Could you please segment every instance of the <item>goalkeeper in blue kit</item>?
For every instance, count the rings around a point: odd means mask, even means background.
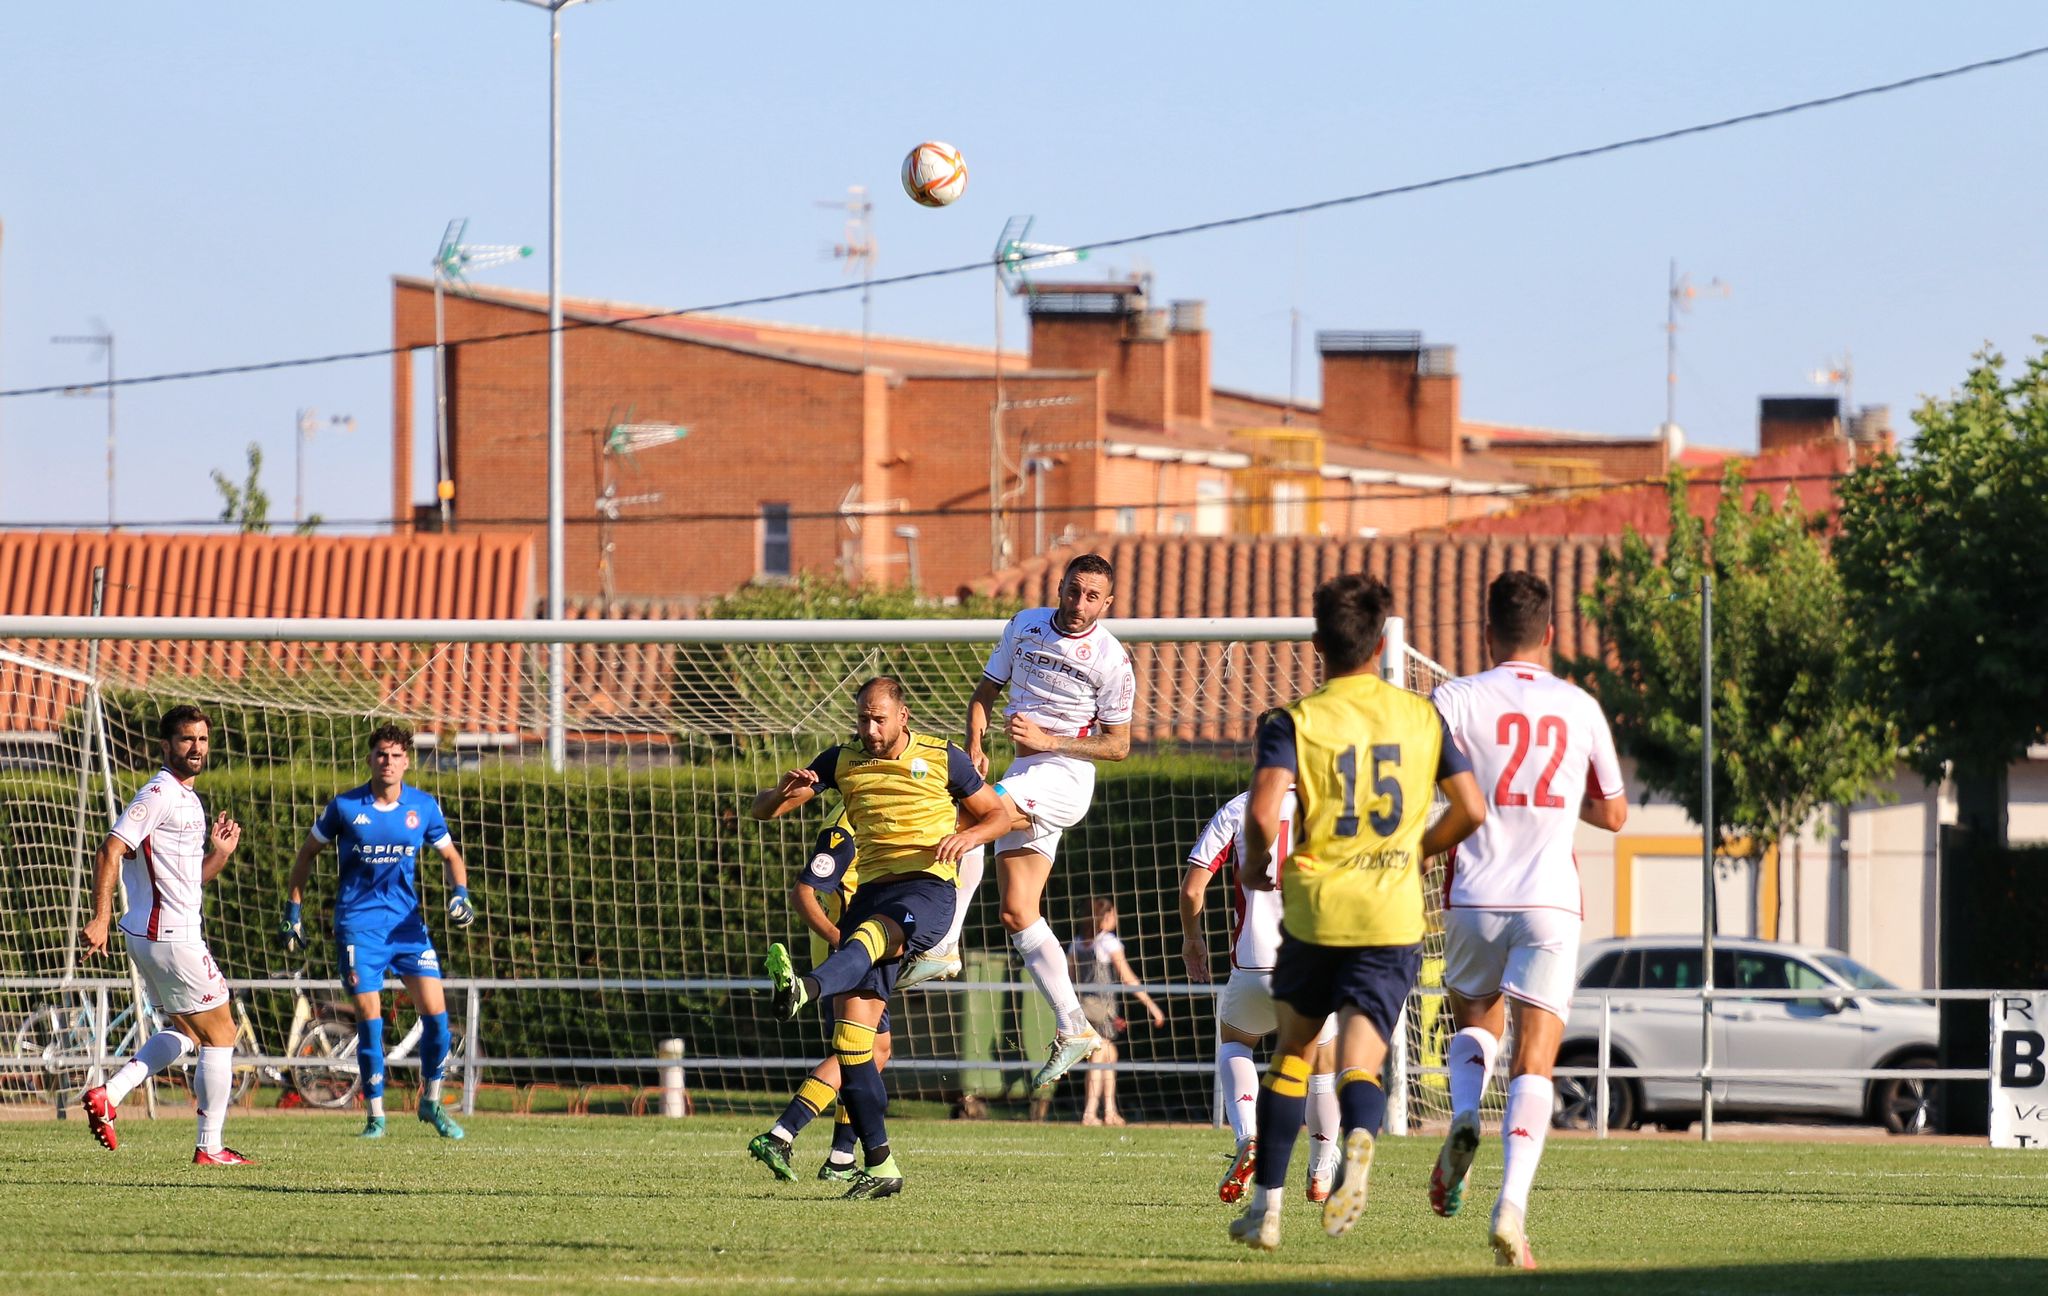
[[[370,780],[335,796],[327,805],[299,849],[290,874],[279,940],[290,953],[306,948],[302,917],[303,892],[319,853],[331,843],[339,853],[339,884],[333,913],[340,979],[353,998],[357,1019],[357,1062],[370,1115],[360,1137],[379,1138],[386,1132],[382,993],[386,971],[398,973],[424,1024],[420,1055],[422,1086],[418,1116],[444,1138],[461,1139],[464,1132],[442,1105],[441,1085],[451,1039],[439,961],[426,928],[415,876],[420,855],[429,846],[440,854],[449,895],[445,908],[453,927],[468,928],[476,915],[467,890],[467,870],[436,797],[404,784],[414,735],[397,724],[384,724],[370,735]]]

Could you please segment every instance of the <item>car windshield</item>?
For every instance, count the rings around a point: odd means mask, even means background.
[[[1820,954],[1815,956],[1822,963],[1853,987],[1859,989],[1882,990],[1899,988],[1893,983],[1849,956],[1838,954]]]

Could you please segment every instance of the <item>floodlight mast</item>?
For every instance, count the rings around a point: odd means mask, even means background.
[[[560,11],[585,0],[518,0],[550,13],[549,285],[548,508],[548,567],[547,618],[558,621],[564,619],[564,588],[565,536],[564,505],[565,461],[563,419],[561,276],[561,198]],[[566,658],[562,644],[550,645],[548,676],[548,708],[546,749],[550,767],[559,773],[565,766]]]
[[[466,217],[449,222],[433,261],[435,327],[434,374],[436,418],[436,494],[443,532],[453,531],[452,502],[454,494],[447,414],[447,387],[445,371],[445,332],[444,287],[450,284],[466,290],[469,273],[530,256],[533,250],[528,246],[466,244],[461,241],[468,222]]]

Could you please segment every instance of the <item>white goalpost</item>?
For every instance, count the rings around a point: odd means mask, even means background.
[[[917,728],[955,735],[1001,622],[979,620],[582,622],[0,617],[0,907],[0,1105],[66,1102],[119,1044],[119,1014],[137,1011],[125,968],[93,976],[75,957],[93,854],[118,804],[156,768],[155,718],[173,704],[196,702],[214,719],[214,757],[197,790],[244,825],[243,847],[208,892],[207,939],[248,1010],[245,1051],[290,1067],[306,999],[335,997],[334,952],[323,935],[301,965],[273,946],[291,855],[329,796],[364,780],[369,730],[393,718],[417,731],[412,781],[439,796],[468,861],[480,918],[466,933],[446,930],[435,870],[421,884],[463,1044],[466,1106],[515,1110],[660,1111],[698,1110],[769,1111],[826,1048],[819,1022],[778,1023],[767,1011],[760,957],[770,940],[804,942],[786,896],[823,814],[759,824],[744,815],[751,793],[847,733],[854,686],[876,673],[902,678]],[[1187,984],[1180,966],[1176,893],[1192,838],[1216,808],[1246,785],[1256,718],[1316,686],[1307,619],[1111,621],[1132,654],[1138,682],[1132,759],[1104,769],[1090,816],[1066,837],[1046,904],[1062,941],[1081,936],[1093,896],[1115,898],[1132,966],[1168,1014],[1163,1029],[1134,1026],[1116,1066],[1126,1111],[1148,1120],[1211,1120],[1214,987]],[[910,1111],[1022,1103],[1052,1027],[1049,1012],[1011,959],[990,881],[968,916],[964,975],[909,994],[897,1006],[893,1090]],[[1434,921],[1423,981],[1395,1053],[1391,1110],[1401,1122],[1443,1117],[1442,1036],[1430,977],[1442,967]],[[1444,672],[1408,648],[1395,622],[1385,670],[1391,682],[1426,692]],[[550,646],[563,645],[566,763],[547,760]],[[326,931],[332,876],[316,875],[306,906],[307,931]],[[278,1089],[275,1073],[250,1098],[267,1103]],[[1208,934],[1219,957],[1226,937],[1219,919]]]

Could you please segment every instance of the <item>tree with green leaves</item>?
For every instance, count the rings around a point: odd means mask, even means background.
[[[212,470],[211,479],[222,499],[221,521],[234,524],[244,533],[263,533],[269,530],[268,515],[270,500],[260,481],[263,453],[259,443],[252,442],[247,445],[247,476],[243,483],[237,484],[220,469]]]
[[[1959,823],[2001,848],[2007,840],[2007,770],[2048,732],[2048,604],[2032,581],[2048,569],[2048,355],[2031,357],[2023,373],[2007,380],[2002,355],[1980,352],[1960,391],[1945,400],[1929,399],[1914,415],[1918,438],[1905,454],[1884,457],[1857,469],[1842,487],[1841,534],[1834,547],[1856,634],[1855,677],[1875,703],[1897,717],[1913,764],[1930,781],[1954,775]]]
[[[1689,508],[1688,480],[1678,471],[1669,480],[1670,537],[1662,553],[1633,529],[1602,559],[1600,577],[1580,608],[1602,631],[1607,654],[1563,663],[1565,671],[1596,694],[1610,718],[1618,749],[1634,759],[1640,782],[1682,804],[1696,824],[1704,819],[1701,801],[1700,576],[1707,569],[1713,582],[1714,829],[1720,844],[1746,838],[1751,860],[1810,823],[1821,806],[1861,798],[1896,767],[1895,731],[1882,712],[1849,688],[1844,589],[1819,530],[1791,492],[1777,504],[1762,490],[1745,506],[1742,470],[1732,462],[1725,472],[1711,528]]]

